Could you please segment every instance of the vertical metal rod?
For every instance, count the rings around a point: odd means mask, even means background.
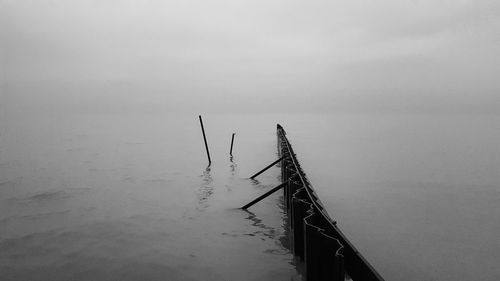
[[[230,154],[232,157],[232,153],[234,140],[235,133],[233,133],[232,136],[231,143]]]
[[[209,152],[209,150],[207,142],[204,128],[202,119],[201,115],[199,115],[199,119],[203,135],[205,145],[208,158],[209,164],[209,165],[211,164],[211,160]]]

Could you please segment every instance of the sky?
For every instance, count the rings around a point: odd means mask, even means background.
[[[0,0],[1,108],[5,111],[129,112],[133,111],[198,112],[372,112],[451,112],[500,113],[500,0],[348,0],[327,1],[311,0],[215,0],[149,1],[111,0]]]

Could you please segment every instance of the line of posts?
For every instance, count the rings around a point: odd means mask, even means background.
[[[282,183],[245,205],[241,209],[247,209],[280,189],[284,189],[284,201],[289,220],[291,239],[291,248],[299,262],[304,262],[304,274],[306,281],[345,281],[347,276],[353,280],[382,281],[384,280],[354,247],[341,231],[337,227],[335,221],[331,220],[306,178],[304,173],[300,167],[283,128],[278,123],[277,127],[278,143],[278,152],[281,157],[251,177],[253,179],[275,165],[281,162]],[[199,117],[208,158],[210,166],[211,161],[201,115]],[[230,155],[232,155],[234,136],[234,132],[231,141]]]
[[[206,135],[203,123],[202,117],[203,116],[199,115],[199,120],[201,128],[205,146],[209,165],[211,165],[211,159],[208,145],[206,137]],[[231,157],[232,155],[233,147],[235,134],[234,132],[232,135],[231,142],[230,151],[229,153]]]

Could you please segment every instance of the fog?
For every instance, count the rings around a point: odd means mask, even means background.
[[[165,276],[177,280],[289,280],[297,271],[285,239],[286,228],[280,197],[268,198],[251,214],[235,209],[280,183],[278,169],[271,170],[254,182],[247,177],[275,160],[275,123],[284,125],[305,170],[328,211],[362,254],[388,280],[500,280],[499,241],[500,154],[498,125],[500,118],[500,1],[474,0],[338,0],[334,1],[260,0],[169,1],[149,0],[0,0],[0,271],[7,280],[31,280],[41,277],[50,280],[136,280],[164,280]],[[197,115],[203,115],[213,162],[208,168]],[[227,155],[231,133],[236,133],[234,157]]]
[[[271,111],[332,112],[340,111],[499,112],[500,102],[496,95],[500,87],[497,75],[500,71],[500,3],[496,1],[391,1],[168,1],[5,1],[1,2],[2,93],[1,102],[4,111],[40,110],[44,112],[112,111],[267,112]]]

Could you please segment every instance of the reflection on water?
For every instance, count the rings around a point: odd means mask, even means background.
[[[266,186],[261,184],[259,180],[255,179],[249,179],[249,180],[253,187],[257,188],[258,189],[265,189],[266,187]]]
[[[277,232],[276,228],[265,225],[261,219],[252,212],[247,210],[245,210],[248,214],[249,215],[245,218],[252,222],[252,226],[258,227],[251,233],[244,234],[246,235],[253,236],[260,235],[265,236],[260,238],[264,240],[265,237],[272,239],[276,239],[279,233]]]
[[[500,150],[498,145],[500,117],[487,116],[358,116],[336,115],[250,116],[212,117],[210,134],[214,163],[200,174],[206,163],[205,151],[196,116],[114,115],[72,115],[55,118],[48,116],[30,116],[25,112],[11,124],[1,124],[0,161],[0,271],[2,280],[236,280],[289,280],[295,273],[292,256],[287,253],[286,219],[277,193],[253,206],[250,214],[236,209],[279,183],[279,170],[275,167],[253,180],[244,178],[261,169],[261,164],[275,159],[275,121],[284,124],[299,155],[299,159],[329,213],[363,254],[387,280],[500,280],[498,236],[500,232],[498,220]],[[227,159],[227,137],[235,127],[245,129],[245,137],[238,140],[238,159]]]
[[[201,176],[202,178],[202,184],[201,184],[197,194],[198,201],[198,205],[197,209],[200,211],[209,207],[209,203],[208,201],[210,197],[213,193],[214,192],[214,188],[212,184],[213,180],[211,175],[210,173],[211,169],[211,165],[208,165]]]
[[[233,156],[231,155],[229,159],[231,164],[230,163],[230,167],[231,175],[233,176],[237,175],[236,174],[237,165],[235,161],[234,163]]]
[[[278,207],[283,210],[283,216],[282,223],[280,227],[282,229],[286,230],[290,230],[291,228],[289,217],[286,211],[284,201],[283,202],[284,198],[285,197],[281,196],[278,202]],[[292,244],[291,246],[292,241],[290,235],[292,234],[288,231],[285,231],[282,236],[279,237],[279,240],[282,247],[289,250],[290,252],[292,249]]]
[[[243,151],[238,155],[238,165],[234,160],[215,162],[198,174],[205,160],[203,143],[200,147],[197,122],[190,126],[191,117],[184,119],[141,116],[74,116],[55,119],[33,118],[17,124],[17,128],[4,136],[1,143],[0,174],[0,276],[2,281],[61,280],[173,280],[242,280],[289,280],[295,273],[295,268],[289,264],[293,257],[280,246],[282,213],[269,201],[260,206],[253,217],[235,208],[259,193],[247,179],[239,177],[240,163],[251,164],[261,156]],[[213,147],[214,157],[227,154],[227,146],[222,153]],[[151,129],[168,126],[168,131]],[[273,179],[265,182],[271,185],[277,184]],[[210,137],[218,138],[215,130]],[[249,147],[252,142],[240,144]],[[270,174],[279,172],[275,169]]]
[[[293,258],[291,253],[290,232],[288,231],[289,227],[289,222],[288,217],[284,208],[283,196],[275,197],[277,196],[270,196],[273,198],[268,198],[271,204],[279,210],[281,215],[279,220],[279,224],[268,225],[267,223],[254,212],[247,210],[243,210],[247,215],[246,219],[251,222],[251,232],[242,234],[251,237],[256,237],[262,241],[268,240],[273,242],[262,252],[266,254],[287,257],[287,263],[295,268],[295,273],[290,275],[290,280],[301,280],[301,274],[304,274],[303,269],[299,263]]]

